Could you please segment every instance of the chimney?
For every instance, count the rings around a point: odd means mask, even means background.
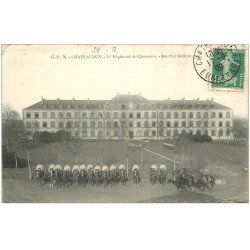
[[[171,99],[169,97],[168,99],[168,103],[170,106],[171,102]]]
[[[75,100],[76,99],[72,98],[73,102],[73,104],[75,104]]]
[[[183,101],[183,105],[185,105],[185,98],[182,98]]]
[[[141,102],[142,93],[140,91],[139,96]]]
[[[57,98],[57,104],[59,104],[60,100],[61,99]]]
[[[41,100],[42,104],[44,104],[44,99],[42,95]]]
[[[90,104],[90,100],[89,97],[87,103]]]

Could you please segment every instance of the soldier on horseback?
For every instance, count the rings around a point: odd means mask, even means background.
[[[157,169],[158,169],[156,165],[154,163],[152,166],[151,164],[150,171],[150,180],[151,184],[155,184],[157,181]]]
[[[36,167],[36,177],[38,186],[42,186],[44,175],[43,165],[42,164],[38,164]]]
[[[136,163],[135,165],[133,165],[132,169],[134,184],[135,186],[139,187],[139,183],[141,180],[139,169],[139,167]]]
[[[53,171],[55,167],[56,166],[52,163],[51,163],[48,169],[48,172]]]

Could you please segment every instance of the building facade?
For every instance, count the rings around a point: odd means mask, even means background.
[[[149,100],[140,95],[123,95],[117,94],[113,99],[109,100],[59,100],[47,100],[43,99],[39,102],[31,106],[24,109],[22,113],[25,127],[32,132],[41,131],[55,132],[60,130],[69,131],[71,135],[77,138],[96,139],[100,138],[107,139],[141,139],[154,140],[171,139],[181,133],[198,134],[207,134],[215,140],[232,138],[233,112],[230,108],[216,102],[212,99],[202,100],[198,98],[194,100],[184,100],[186,99],[174,100],[169,99],[163,100]]]

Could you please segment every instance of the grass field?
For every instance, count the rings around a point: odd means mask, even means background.
[[[51,189],[47,186],[40,188],[36,187],[36,183],[28,181],[28,169],[3,169],[2,177],[3,183],[3,202],[90,202],[180,202],[248,202],[248,173],[243,172],[242,169],[248,166],[248,147],[236,147],[233,145],[229,145],[214,143],[209,143],[197,144],[194,143],[187,145],[183,153],[184,162],[189,163],[195,159],[200,158],[207,162],[207,170],[221,180],[220,184],[218,183],[211,192],[202,193],[198,190],[190,191],[184,190],[179,192],[174,185],[168,184],[163,187],[158,185],[152,186],[149,182],[149,167],[154,163],[158,165],[162,163],[166,164],[169,175],[173,169],[173,162],[167,160],[147,151],[143,150],[143,165],[141,169],[142,182],[139,188],[133,186],[130,175],[129,181],[125,187],[89,188]],[[67,145],[62,148],[60,144],[53,143],[49,144],[40,144],[32,148],[30,156],[32,164],[32,172],[35,172],[35,165],[41,163],[47,168],[50,162],[58,163],[59,152],[61,149],[61,161],[62,165],[68,164],[73,165],[75,161],[75,155],[69,151]],[[126,156],[123,142],[117,141],[104,141],[103,162],[108,165],[113,163],[117,165],[121,163],[126,164]],[[78,162],[90,163],[94,165],[100,164],[100,158],[98,154],[97,148],[100,142],[96,141],[86,141],[81,144],[78,156]],[[145,142],[145,148],[153,152],[172,159],[173,155],[167,149],[163,147],[163,142],[159,141]],[[134,163],[140,163],[140,148],[134,147],[129,154],[129,164],[130,169]],[[26,151],[20,151],[19,156],[25,158]],[[181,161],[181,156],[177,153],[175,161]]]

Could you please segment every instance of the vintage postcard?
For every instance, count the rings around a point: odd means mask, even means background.
[[[7,203],[230,203],[245,203],[249,202],[248,121],[248,45],[234,44],[196,44],[192,45],[2,45],[2,202]]]

